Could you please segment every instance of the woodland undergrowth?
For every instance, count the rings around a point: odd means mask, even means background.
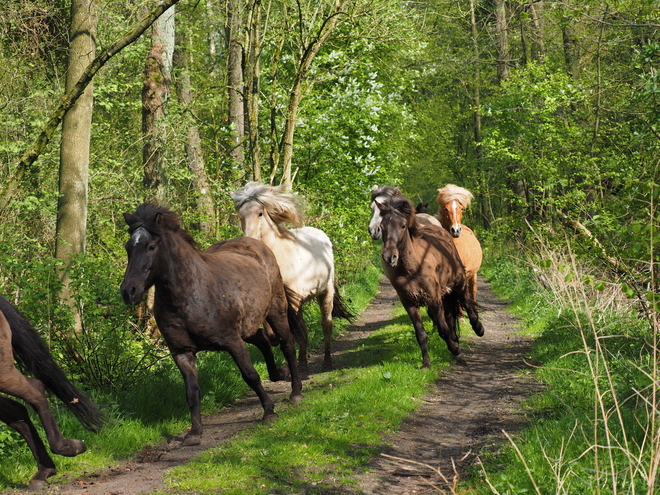
[[[512,311],[524,320],[524,330],[535,335],[531,365],[536,369],[536,377],[546,385],[543,392],[528,399],[524,407],[531,427],[519,432],[505,432],[511,443],[499,452],[483,455],[474,489],[478,493],[502,493],[573,494],[656,493],[658,485],[658,465],[660,461],[660,416],[658,412],[658,313],[652,297],[637,294],[630,288],[630,274],[615,276],[602,265],[580,257],[570,241],[554,246],[538,237],[532,248],[520,248],[515,255],[501,255],[491,252],[484,272],[497,292],[512,303]]]

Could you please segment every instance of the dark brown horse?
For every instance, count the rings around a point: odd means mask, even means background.
[[[465,271],[451,237],[441,226],[420,226],[417,222],[413,204],[407,197],[397,194],[375,203],[381,214],[381,227],[383,242],[381,261],[385,272],[396,291],[414,326],[417,340],[422,352],[423,368],[431,366],[428,354],[428,337],[424,328],[419,308],[425,306],[440,335],[446,342],[449,350],[459,361],[463,361],[458,339],[457,327],[462,307],[467,312],[472,328],[479,337],[485,333],[476,311],[476,304],[469,294]]]
[[[51,412],[44,391],[48,389],[63,402],[88,430],[97,431],[102,427],[106,418],[96,406],[66,378],[62,371],[53,360],[49,352],[34,329],[27,321],[7,300],[0,296],[0,392],[23,400],[34,408],[42,422],[51,451],[55,454],[72,457],[82,453],[86,450],[84,443],[78,440],[64,438]],[[30,448],[38,466],[38,471],[28,484],[31,490],[37,490],[46,484],[47,478],[56,474],[56,468],[32,422],[25,407],[21,403],[0,394],[0,420],[21,434]],[[15,357],[34,378],[26,377],[14,366]]]
[[[264,410],[263,422],[277,419],[272,399],[266,393],[252,364],[244,342],[255,344],[264,354],[271,381],[286,378],[286,372],[276,367],[271,346],[279,344],[288,364],[292,383],[291,401],[295,403],[301,400],[302,385],[295,358],[295,349],[288,318],[293,318],[276,259],[270,249],[260,241],[243,237],[217,243],[202,251],[197,248],[193,239],[181,226],[177,215],[164,208],[147,203],[139,206],[134,214],[124,214],[129,230],[130,238],[126,245],[128,263],[121,289],[124,301],[131,306],[139,303],[146,290],[155,285],[154,315],[156,322],[183,377],[193,425],[184,440],[184,445],[200,444],[202,432],[199,386],[196,365],[196,354],[201,350],[227,351],[235,361],[245,381],[257,394]],[[265,320],[272,330],[268,335],[260,326]]]

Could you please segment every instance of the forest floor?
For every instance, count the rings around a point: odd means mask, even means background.
[[[532,339],[518,334],[519,324],[506,310],[506,303],[501,301],[491,292],[487,283],[481,280],[479,293],[480,313],[486,332],[483,338],[471,338],[464,352],[467,365],[452,365],[429,390],[417,411],[403,423],[399,432],[386,440],[387,446],[382,455],[372,459],[365,473],[357,474],[355,488],[340,487],[327,493],[348,495],[358,493],[379,495],[420,494],[450,492],[455,481],[468,476],[468,468],[476,463],[479,455],[485,451],[494,450],[506,440],[502,430],[512,434],[527,422],[519,406],[521,400],[541,387],[532,378],[527,362]],[[251,394],[217,414],[205,417],[203,443],[197,447],[179,447],[180,438],[172,438],[168,443],[146,447],[130,460],[117,466],[63,483],[51,485],[41,493],[64,495],[138,495],[166,489],[162,476],[168,469],[186,463],[206,450],[229,440],[238,433],[261,419],[262,410],[255,395]],[[393,307],[399,301],[389,282],[383,281],[376,297],[355,323],[334,342],[333,357],[338,367],[347,364],[341,357],[344,352],[355,347],[372,332],[393,320]],[[290,384],[265,381],[264,385],[276,402],[286,400]],[[322,356],[313,356],[310,365],[310,381],[320,372]]]

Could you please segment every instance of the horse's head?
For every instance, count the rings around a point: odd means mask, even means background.
[[[272,186],[255,182],[250,182],[241,189],[230,193],[241,221],[241,225],[245,236],[261,240],[270,233],[286,234],[287,230],[282,224],[289,223],[296,227],[302,227],[304,218],[303,209],[305,200],[296,194],[285,193],[282,186]]]
[[[194,241],[186,231],[181,228],[178,217],[175,213],[153,204],[146,203],[139,206],[135,214],[125,213],[124,218],[129,227],[130,238],[125,245],[128,258],[128,263],[120,290],[125,303],[131,305],[138,304],[147,290],[154,284],[161,271],[161,252],[163,248],[163,236],[165,232],[175,233],[185,242],[195,246]]]
[[[264,205],[258,201],[254,200],[245,202],[237,211],[239,215],[243,232],[246,237],[250,237],[259,240],[263,239],[268,233],[277,229],[277,225],[274,223]]]
[[[369,232],[373,240],[378,240],[382,238],[381,223],[381,215],[380,210],[376,203],[377,202],[383,203],[393,196],[401,193],[397,187],[381,186],[373,186],[371,197],[371,202],[370,207],[372,211],[372,215],[369,226]]]
[[[420,202],[416,207],[415,209],[416,213],[428,213],[428,203],[426,202]]]
[[[436,201],[438,204],[438,212],[442,226],[449,231],[453,237],[458,238],[462,232],[462,222],[463,210],[469,206],[473,197],[472,193],[466,189],[449,183],[445,187],[438,189],[438,194]]]
[[[380,213],[381,217],[380,228],[382,232],[383,246],[381,255],[384,264],[393,268],[397,266],[400,260],[401,253],[405,248],[410,239],[410,236],[415,234],[416,225],[415,214],[413,206],[409,199],[402,195],[398,195],[391,198],[385,202],[375,201],[375,204]]]
[[[455,199],[444,204],[444,206],[440,212],[441,223],[450,233],[453,237],[458,238],[462,232],[462,226],[463,206]]]

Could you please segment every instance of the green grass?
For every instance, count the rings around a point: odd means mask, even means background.
[[[364,469],[368,460],[385,448],[384,438],[397,430],[401,423],[418,405],[428,388],[451,358],[441,338],[428,327],[433,368],[421,371],[421,354],[406,314],[399,305],[395,318],[385,326],[377,330],[356,349],[337,358],[338,370],[318,376],[304,385],[305,400],[297,406],[279,407],[280,419],[267,425],[257,425],[245,431],[231,442],[208,452],[184,466],[175,469],[168,473],[169,487],[161,493],[219,493],[244,494],[275,493],[302,493],[307,494],[337,492],[342,484],[350,486],[354,483],[354,475]]]
[[[89,394],[104,410],[114,422],[98,434],[85,431],[74,417],[55,398],[49,401],[64,435],[70,438],[78,438],[84,441],[88,448],[87,452],[75,458],[52,456],[59,473],[50,480],[56,483],[103,468],[115,465],[146,446],[164,440],[166,436],[179,433],[189,426],[190,418],[185,398],[183,381],[171,358],[167,356],[151,374],[147,381],[139,383],[127,391],[93,392]],[[230,357],[225,353],[200,353],[198,363],[203,413],[208,414],[216,412],[247,392],[248,388]],[[0,424],[0,490],[24,487],[37,469],[34,459],[22,438],[4,424]],[[369,267],[341,288],[351,307],[360,310],[366,306],[374,294],[381,275],[375,267]],[[312,348],[322,345],[322,335],[315,305],[311,305],[307,318],[310,327]],[[268,376],[261,355],[254,347],[248,346],[256,368],[263,378]],[[33,420],[43,439],[46,439],[39,420],[33,414]],[[341,332],[347,325],[346,321],[336,320],[336,332]],[[276,350],[275,354],[282,363],[281,353]]]
[[[536,377],[546,385],[543,392],[530,398],[523,406],[531,426],[512,435],[513,443],[497,451],[482,455],[483,468],[474,469],[472,481],[464,485],[477,493],[550,493],[575,494],[646,493],[650,486],[645,478],[652,469],[652,457],[658,444],[648,427],[650,418],[641,396],[651,392],[637,393],[649,384],[645,371],[652,372],[650,333],[647,323],[634,314],[598,308],[588,297],[581,300],[579,284],[577,291],[567,285],[565,294],[539,287],[531,271],[510,259],[502,259],[485,267],[494,289],[512,302],[513,312],[521,318],[526,329],[536,336],[532,356],[537,366]]]

